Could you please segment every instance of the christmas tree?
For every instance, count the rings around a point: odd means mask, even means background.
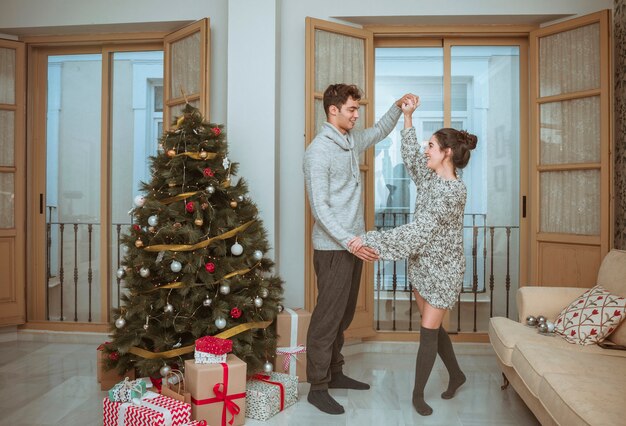
[[[158,377],[167,375],[173,368],[182,368],[185,359],[193,357],[193,344],[197,338],[207,335],[230,338],[233,342],[233,353],[246,362],[249,375],[263,368],[267,371],[276,347],[275,334],[268,325],[276,318],[282,298],[282,280],[271,273],[273,262],[265,256],[269,249],[266,233],[254,202],[247,196],[248,192],[244,178],[233,185],[230,178],[237,172],[237,165],[228,159],[226,136],[222,126],[205,122],[197,109],[188,104],[172,128],[160,138],[158,155],[150,158],[151,182],[141,184],[142,194],[134,199],[133,224],[122,240],[125,255],[117,276],[123,279],[124,290],[122,307],[113,311],[112,341],[104,346],[106,358],[105,369],[115,368],[121,373],[135,367],[142,376]]]

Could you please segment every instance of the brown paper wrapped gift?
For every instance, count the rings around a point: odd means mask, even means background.
[[[206,420],[210,425],[235,426],[245,424],[246,372],[247,364],[232,354],[228,354],[226,363],[206,364],[196,364],[194,360],[186,360],[184,373],[186,389],[191,395],[192,419],[197,420]]]
[[[127,376],[131,380],[135,380],[135,373],[134,369],[129,370],[123,375],[118,374],[116,369],[112,369],[104,372],[105,355],[103,350],[99,347],[97,351],[97,363],[96,367],[98,384],[100,382],[100,389],[108,391],[116,384],[121,381],[123,381]]]
[[[311,318],[311,314],[307,311],[301,308],[284,308],[282,313],[278,314],[276,322],[276,332],[278,337],[277,344],[277,356],[275,362],[275,371],[292,375],[293,376],[298,376],[299,382],[305,382],[307,378],[306,375],[306,347],[307,333]]]

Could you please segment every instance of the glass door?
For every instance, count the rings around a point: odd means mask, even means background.
[[[519,283],[520,233],[520,128],[520,43],[442,39],[439,46],[381,47],[376,48],[375,88],[376,92],[376,119],[381,117],[393,100],[409,91],[420,96],[421,106],[415,111],[413,121],[418,137],[425,142],[440,127],[463,129],[478,136],[479,143],[467,168],[462,171],[462,178],[468,188],[464,241],[467,267],[461,297],[449,320],[450,331],[485,331],[491,315],[513,316],[511,297]],[[388,229],[411,221],[417,189],[404,169],[400,153],[400,131],[404,125],[401,119],[396,129],[387,139],[376,146],[375,161],[375,193],[376,229]],[[419,320],[408,282],[406,261],[377,262],[373,283],[376,302],[375,328],[379,330],[404,331],[419,330]]]

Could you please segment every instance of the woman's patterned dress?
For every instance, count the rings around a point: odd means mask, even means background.
[[[402,143],[401,152],[406,169],[417,187],[414,221],[387,231],[369,231],[362,237],[364,245],[374,248],[379,252],[381,258],[387,260],[396,260],[408,258],[408,266],[409,282],[430,305],[437,308],[452,309],[461,290],[465,268],[465,260],[463,246],[463,217],[466,199],[466,187],[460,179],[448,180],[444,179],[426,166],[426,157],[420,152],[414,128],[402,130]]]

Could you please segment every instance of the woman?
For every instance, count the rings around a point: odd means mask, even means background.
[[[432,135],[424,155],[420,154],[415,131],[412,125],[412,114],[418,106],[418,97],[403,103],[404,125],[401,153],[406,168],[417,187],[414,221],[387,231],[371,231],[350,241],[349,246],[352,253],[364,245],[376,249],[382,259],[391,260],[409,258],[409,278],[421,316],[420,343],[416,361],[415,382],[412,401],[418,413],[425,416],[432,414],[432,408],[424,401],[424,389],[438,352],[450,375],[448,389],[440,395],[445,399],[450,399],[466,379],[457,362],[449,336],[441,326],[446,311],[453,308],[462,287],[465,265],[463,246],[463,216],[466,199],[466,187],[457,174],[457,170],[465,167],[470,159],[470,151],[476,147],[477,137],[466,132],[448,128],[441,129]]]

